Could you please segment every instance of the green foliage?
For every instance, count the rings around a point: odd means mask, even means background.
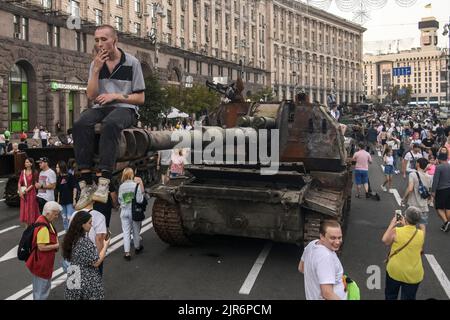
[[[199,84],[194,84],[192,88],[186,88],[174,85],[168,85],[163,88],[156,76],[151,76],[146,79],[145,103],[140,109],[141,121],[144,126],[150,124],[154,126],[161,122],[165,122],[164,117],[161,117],[161,114],[169,114],[172,106],[190,115],[194,113],[200,113],[206,110],[211,113],[216,110],[220,103],[220,95],[213,91],[210,91],[205,85]]]
[[[167,89],[167,102],[169,106],[174,107],[190,115],[194,113],[198,113],[207,110],[210,112],[216,110],[220,103],[220,95],[213,91],[211,91],[204,85],[198,84],[194,84],[192,88],[187,88],[175,86],[169,86]]]
[[[273,94],[272,88],[270,87],[266,87],[256,92],[249,97],[247,98],[250,98],[252,102],[267,101],[272,101],[274,97]]]
[[[406,105],[411,101],[411,97],[413,89],[411,85],[399,87],[401,86],[397,85],[392,89],[392,93],[393,101],[397,100],[401,105]],[[401,89],[405,89],[405,93],[403,94],[401,94]]]
[[[162,113],[168,114],[170,112],[170,108],[167,104],[166,100],[166,92],[164,88],[162,88],[158,79],[156,76],[153,75],[145,79],[146,88],[145,93],[145,101],[144,105],[140,109],[141,121],[143,125],[150,125],[155,126],[160,122],[159,115]]]

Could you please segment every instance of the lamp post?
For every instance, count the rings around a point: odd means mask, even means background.
[[[164,8],[158,3],[155,2],[151,4],[151,26],[152,26],[151,30],[149,34],[150,41],[155,45],[155,67],[157,68],[158,63],[159,47],[157,21],[158,23],[158,17],[163,18],[166,16],[164,12]]]
[[[450,58],[450,22],[444,25],[443,37],[444,36],[449,36],[449,45],[447,55],[447,60],[446,64],[447,70],[447,77],[446,104],[447,108],[450,104]]]

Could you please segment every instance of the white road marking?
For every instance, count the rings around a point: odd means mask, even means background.
[[[268,241],[260,254],[256,260],[245,281],[240,289],[239,294],[243,294],[248,295],[250,292],[267,257],[273,245],[273,243]]]
[[[21,290],[13,295],[4,300],[19,300],[22,296],[28,295],[21,300],[32,300],[33,297],[32,292],[32,285],[30,285],[25,288]],[[64,272],[62,267],[53,272],[52,281],[52,289],[56,287],[65,282],[66,278],[66,274]],[[122,233],[111,239],[111,244],[115,243],[115,244],[109,247],[106,254],[107,256],[119,248],[123,245],[123,233]],[[143,221],[143,227],[140,234],[144,233],[153,227],[152,219],[151,217]]]
[[[428,263],[429,263],[445,292],[448,298],[450,299],[450,282],[449,280],[433,255],[427,254],[425,254],[426,259],[427,257]]]
[[[53,280],[52,279],[51,286],[51,290],[52,290],[61,284],[66,282],[67,276],[66,272],[65,274],[64,272],[62,275],[57,278]],[[22,299],[23,300],[33,300],[33,293],[30,294]]]
[[[7,261],[12,259],[17,258],[17,256],[18,246],[16,246],[13,248],[0,258],[0,262],[2,262]]]
[[[3,180],[0,180],[0,184],[5,183],[7,181]]]
[[[382,165],[381,166],[383,172],[384,174],[385,167],[386,166]]]
[[[1,234],[5,233],[9,231],[17,228],[21,226],[17,225],[14,225],[16,226],[12,226],[8,228],[1,230],[0,233]]]
[[[390,189],[390,194],[391,192],[394,196],[399,206],[401,206],[401,198],[399,192],[398,193],[397,189]]]
[[[12,259],[17,258],[18,245],[17,245],[14,247],[4,255],[0,258],[0,262],[4,262]],[[63,235],[67,232],[64,230],[58,233],[58,237],[64,236]],[[18,243],[20,239],[19,237],[18,241]]]
[[[378,151],[378,156],[381,157],[382,157],[382,155],[380,151]]]
[[[4,199],[0,199],[0,202],[4,202],[6,200]]]

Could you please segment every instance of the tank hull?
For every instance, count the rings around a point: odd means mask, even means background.
[[[271,240],[277,242],[302,245],[317,237],[320,221],[327,218],[344,222],[347,208],[347,188],[349,176],[344,174],[335,177],[338,187],[345,186],[340,191],[327,183],[317,184],[318,180],[311,180],[309,175],[300,174],[296,172],[283,172],[279,176],[271,177],[271,181],[282,181],[277,183],[265,181],[260,181],[260,176],[254,172],[253,180],[248,170],[240,168],[215,168],[215,172],[209,165],[208,175],[214,179],[197,178],[191,178],[172,180],[168,185],[159,185],[152,187],[150,194],[166,204],[175,208],[178,215],[178,222],[174,222],[171,228],[181,228],[186,239],[199,234],[236,236]],[[176,246],[177,241],[171,241],[170,237],[160,236],[161,240]],[[193,166],[190,170],[194,172],[205,168]],[[237,183],[236,175],[243,177],[241,183]],[[159,235],[158,228],[154,221],[155,229]],[[162,229],[168,229],[166,224]],[[328,182],[327,178],[321,178]]]

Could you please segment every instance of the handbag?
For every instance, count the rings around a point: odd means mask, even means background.
[[[20,186],[20,189],[18,189],[17,193],[20,195],[21,192],[22,194],[25,193],[26,190],[28,186],[27,185],[26,174],[24,169],[23,172],[24,182],[25,186]]]
[[[136,184],[135,192],[134,193],[134,197],[132,201],[132,220],[135,221],[139,222],[144,220],[145,218],[145,213],[147,205],[147,200],[144,194],[142,203],[137,203],[136,197],[139,184]]]
[[[429,199],[431,195],[430,194],[426,187],[423,184],[421,180],[420,176],[417,171],[416,174],[418,178],[419,183],[418,192],[421,198],[424,199]]]
[[[418,232],[418,231],[417,227],[413,235],[406,244],[401,247],[391,254],[390,253],[390,249],[388,255],[384,262],[387,264],[392,257],[396,255],[400,252],[407,246],[409,245],[409,244],[414,238]]]

